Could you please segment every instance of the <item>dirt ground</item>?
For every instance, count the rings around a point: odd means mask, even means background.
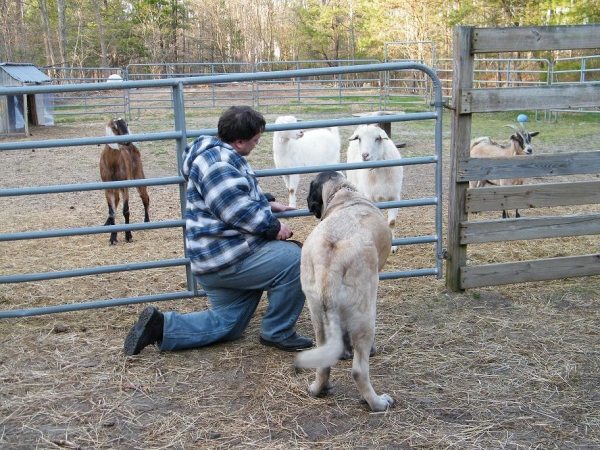
[[[293,355],[259,345],[258,336],[264,301],[242,339],[195,350],[160,353],[152,346],[133,358],[122,355],[123,339],[144,305],[139,304],[23,318],[0,319],[0,447],[8,449],[187,449],[191,448],[346,449],[354,448],[589,449],[600,447],[600,278],[590,277],[495,287],[457,293],[446,291],[443,278],[423,277],[380,282],[376,341],[379,351],[371,360],[371,376],[375,391],[393,396],[396,406],[384,413],[371,413],[361,401],[350,375],[351,361],[340,361],[332,370],[333,393],[324,398],[311,398],[307,392],[314,371],[293,372]],[[134,242],[108,246],[108,234],[0,243],[0,275],[34,273],[183,257],[181,230],[134,231]],[[0,284],[0,309],[17,309],[186,290],[183,268],[168,268],[16,284]],[[107,212],[102,191],[0,198],[0,229],[2,233],[103,225]],[[0,152],[0,188],[98,182],[99,145]],[[596,236],[479,247],[470,254],[471,262],[495,262],[598,252]],[[157,141],[141,143],[147,178],[178,175],[173,144]],[[393,124],[393,139],[406,142],[403,157],[433,154],[433,124]],[[538,122],[540,151],[567,151],[578,136],[576,125]],[[104,118],[84,123],[32,128],[30,140],[104,135]],[[384,271],[430,268],[435,263],[432,244],[402,247],[389,261]],[[181,218],[177,186],[150,187],[152,221],[161,221]],[[400,210],[396,237],[433,234],[433,210],[426,208]],[[433,194],[432,166],[410,166],[405,169],[404,199],[427,197]],[[272,168],[271,137],[266,134],[249,159],[255,169]],[[184,312],[207,308],[205,297],[158,303],[160,309]],[[315,218],[287,219],[298,240],[304,240],[316,223]],[[283,181],[277,176],[260,179],[263,189],[286,201]],[[164,131],[169,128],[158,120],[146,121],[131,121],[132,132]],[[132,222],[143,220],[141,201],[133,189],[131,193]],[[314,336],[307,309],[296,326],[299,333]],[[188,128],[215,127],[217,118],[198,116]],[[309,175],[302,178],[298,206],[304,208]],[[545,136],[564,135],[558,145]],[[595,210],[593,205],[562,213]],[[353,127],[343,127],[342,138],[349,136]],[[271,124],[276,116],[265,115]]]

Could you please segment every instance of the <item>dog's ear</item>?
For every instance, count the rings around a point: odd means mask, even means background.
[[[323,184],[315,180],[310,183],[309,193],[307,199],[308,208],[310,212],[320,219],[322,215],[323,204],[322,191]]]

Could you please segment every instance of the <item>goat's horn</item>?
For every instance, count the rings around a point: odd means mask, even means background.
[[[518,133],[522,130],[520,130],[515,126],[510,124],[506,124],[508,125],[505,125],[505,127],[508,127],[512,129],[516,132]]]

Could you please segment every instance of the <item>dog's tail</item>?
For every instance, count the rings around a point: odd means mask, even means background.
[[[327,312],[327,322],[325,325],[325,343],[315,348],[308,350],[301,351],[296,357],[295,364],[296,368],[327,368],[332,366],[337,363],[344,351],[344,344],[342,332],[340,325],[340,319],[338,313],[331,310]]]

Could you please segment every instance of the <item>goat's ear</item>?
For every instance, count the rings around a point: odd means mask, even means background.
[[[313,180],[310,185],[309,192],[307,199],[308,208],[310,212],[320,219],[322,215],[323,202],[322,195],[322,189],[323,185],[320,183],[316,183]]]
[[[358,133],[354,132],[356,133],[354,133],[350,136],[349,141],[352,141],[358,139]]]
[[[106,136],[116,136],[113,129],[109,126],[107,124],[106,129]],[[108,145],[111,149],[115,150],[119,150],[119,144],[115,143],[108,143]]]
[[[535,137],[535,136],[539,135],[539,132],[537,131],[535,132],[533,132],[529,133],[530,137]]]

